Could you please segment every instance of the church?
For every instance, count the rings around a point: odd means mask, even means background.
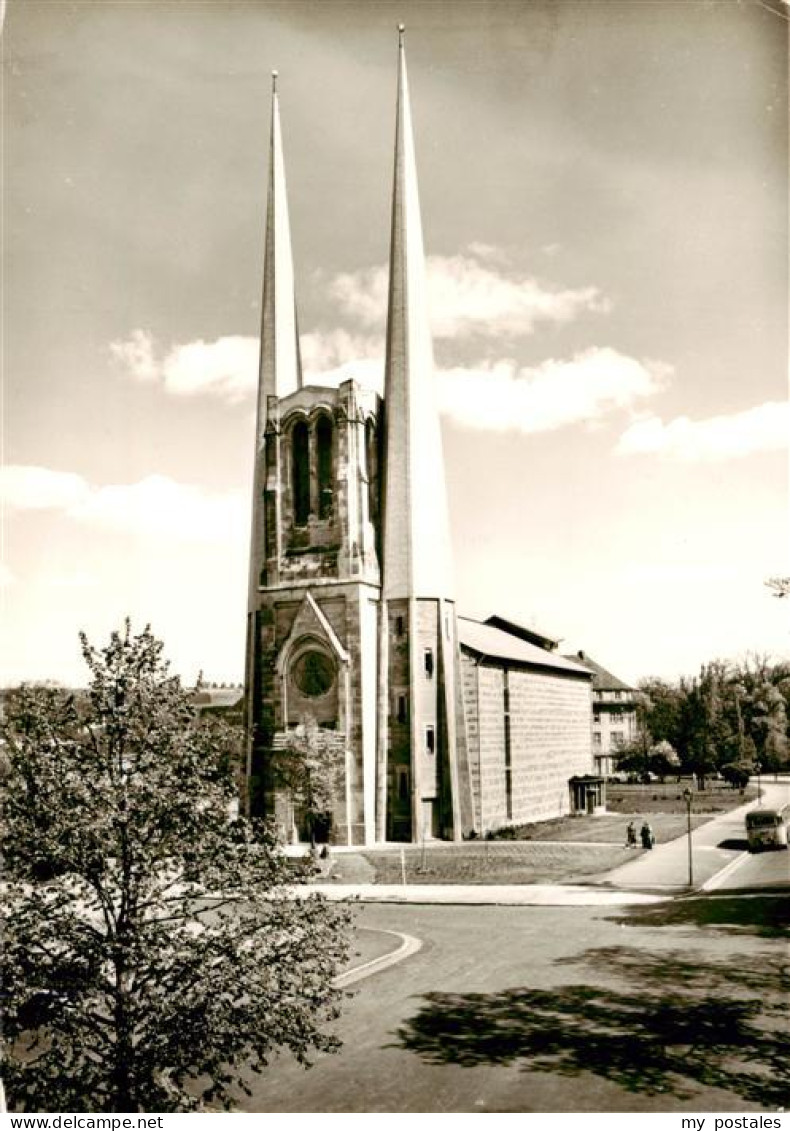
[[[336,741],[342,774],[328,833],[333,843],[355,845],[437,838],[452,840],[602,805],[601,780],[592,775],[590,670],[535,642],[530,631],[494,616],[484,623],[464,618],[456,608],[441,432],[435,399],[432,348],[426,301],[426,275],[403,34],[400,28],[384,396],[350,378],[334,389],[303,383],[276,75],[273,79],[270,156],[249,583],[245,691],[250,811],[271,816],[288,832],[288,803],[274,787],[269,759],[288,731],[309,716]]]

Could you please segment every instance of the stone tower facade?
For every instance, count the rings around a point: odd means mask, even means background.
[[[248,612],[246,692],[251,807],[286,822],[286,808],[271,779],[270,756],[287,731],[308,715],[334,735],[344,761],[343,785],[332,812],[331,838],[339,843],[368,844],[387,839],[416,841],[433,835],[458,839],[473,821],[441,435],[434,395],[433,361],[425,296],[425,269],[402,28],[400,40],[384,401],[351,379],[334,389],[303,384],[298,343],[294,283],[276,79],[273,94]]]

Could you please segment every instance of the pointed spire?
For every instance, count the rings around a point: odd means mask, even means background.
[[[269,413],[269,397],[284,397],[301,387],[302,379],[295,303],[294,276],[277,89],[277,71],[272,71],[272,90],[270,158],[264,267],[262,313],[253,495],[252,531],[250,552],[249,611],[256,609],[262,568],[266,557],[266,518],[263,494],[266,481],[265,435]]]
[[[424,254],[405,55],[404,26],[399,26],[399,64],[391,240],[385,395],[386,411],[383,564],[384,597],[453,597],[452,566],[441,437],[435,391],[432,345],[429,326]]]
[[[274,395],[282,398],[302,386],[302,382],[295,300],[294,276],[277,87],[278,71],[272,71],[271,139],[264,270],[260,365],[259,404],[259,427],[262,433],[266,419],[266,397]]]

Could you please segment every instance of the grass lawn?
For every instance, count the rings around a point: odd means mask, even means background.
[[[633,819],[638,832],[643,819],[649,819],[657,843],[666,843],[685,834],[687,817],[683,791],[691,782],[685,781],[646,785],[608,785],[607,794],[608,813],[596,816],[582,815],[554,819],[512,829],[501,839],[467,841],[460,844],[434,842],[421,846],[403,845],[407,884],[515,884],[584,882],[633,858],[643,849],[625,850],[626,826]],[[402,884],[401,851],[395,846],[386,849],[334,854],[328,878],[338,883]],[[694,791],[692,803],[692,828],[705,823],[714,814],[735,808],[757,795],[753,788],[743,794],[720,783],[710,783],[705,791]]]
[[[352,970],[394,951],[401,945],[401,939],[395,934],[379,929],[371,929],[355,924],[353,935],[352,949],[345,969]]]
[[[683,793],[686,788],[691,788],[691,779],[683,779],[679,782],[667,780],[664,784],[657,783],[632,785],[607,783],[607,807],[609,811],[627,814],[677,813],[685,816],[686,806]],[[705,790],[692,789],[692,813],[701,813],[713,814],[728,811],[756,798],[757,792],[755,785],[751,785],[742,793],[721,782],[707,782]]]
[[[554,819],[508,830],[508,836],[501,839],[467,841],[462,844],[430,843],[424,846],[403,845],[407,884],[514,884],[583,882],[632,858],[643,850],[625,850],[626,826],[633,819],[638,832],[643,819],[649,819],[657,843],[665,843],[686,834],[686,807],[682,792],[691,782],[672,782],[661,785],[610,785],[607,790],[608,813],[596,816],[581,815]],[[329,878],[337,882],[393,884],[402,883],[401,852],[397,847],[333,856]],[[710,783],[705,791],[694,791],[692,803],[692,827],[704,824],[713,814],[733,809],[756,796],[756,790],[750,789],[743,794],[720,783]]]
[[[516,830],[518,839],[530,841],[552,841],[572,843],[593,843],[624,844],[626,837],[626,826],[632,819],[635,823],[638,837],[642,817],[647,817],[652,828],[657,843],[665,843],[686,833],[687,822],[685,807],[682,814],[651,811],[648,807],[640,808],[636,806],[632,809],[624,809],[622,815],[610,814],[595,816],[580,816],[559,818],[521,827]],[[710,820],[710,814],[696,814],[692,812],[692,828],[696,827]]]
[[[622,845],[563,843],[544,844],[525,841],[481,841],[466,842],[461,845],[433,844],[422,847],[403,846],[407,884],[519,884],[573,882],[608,870],[634,857]],[[402,883],[401,852],[395,849],[366,851],[362,855],[371,872],[369,882],[384,884],[398,884]],[[338,855],[334,877],[342,882],[345,859]]]

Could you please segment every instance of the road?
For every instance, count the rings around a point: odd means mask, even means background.
[[[783,1017],[787,987],[781,980],[787,940],[778,934],[783,912],[776,897],[746,899],[705,897],[618,910],[598,907],[462,907],[369,905],[360,907],[357,921],[368,929],[400,930],[422,940],[422,950],[397,965],[360,983],[336,1026],[345,1046],[336,1056],[321,1056],[308,1073],[283,1055],[264,1076],[251,1080],[252,1098],[239,1100],[240,1111],[474,1112],[769,1111],[789,1104]]]
[[[751,802],[714,818],[694,831],[692,837],[692,887],[745,888],[751,876],[755,885],[766,886],[789,880],[786,871],[782,881],[781,872],[787,865],[788,853],[763,853],[751,858],[746,854],[745,813],[756,804]],[[688,844],[686,837],[681,836],[676,840],[645,853],[611,872],[607,878],[610,885],[623,890],[677,892],[689,887]],[[773,807],[790,802],[790,782],[762,782],[763,805]]]
[[[751,890],[768,889],[783,884],[790,884],[790,850],[754,853],[743,852],[734,859],[729,866],[707,885],[707,890],[725,891],[747,889]],[[769,782],[762,785],[762,805],[773,808],[790,804],[790,782],[775,783]],[[736,810],[740,817],[740,830],[732,829],[732,836],[745,837],[742,810]]]

